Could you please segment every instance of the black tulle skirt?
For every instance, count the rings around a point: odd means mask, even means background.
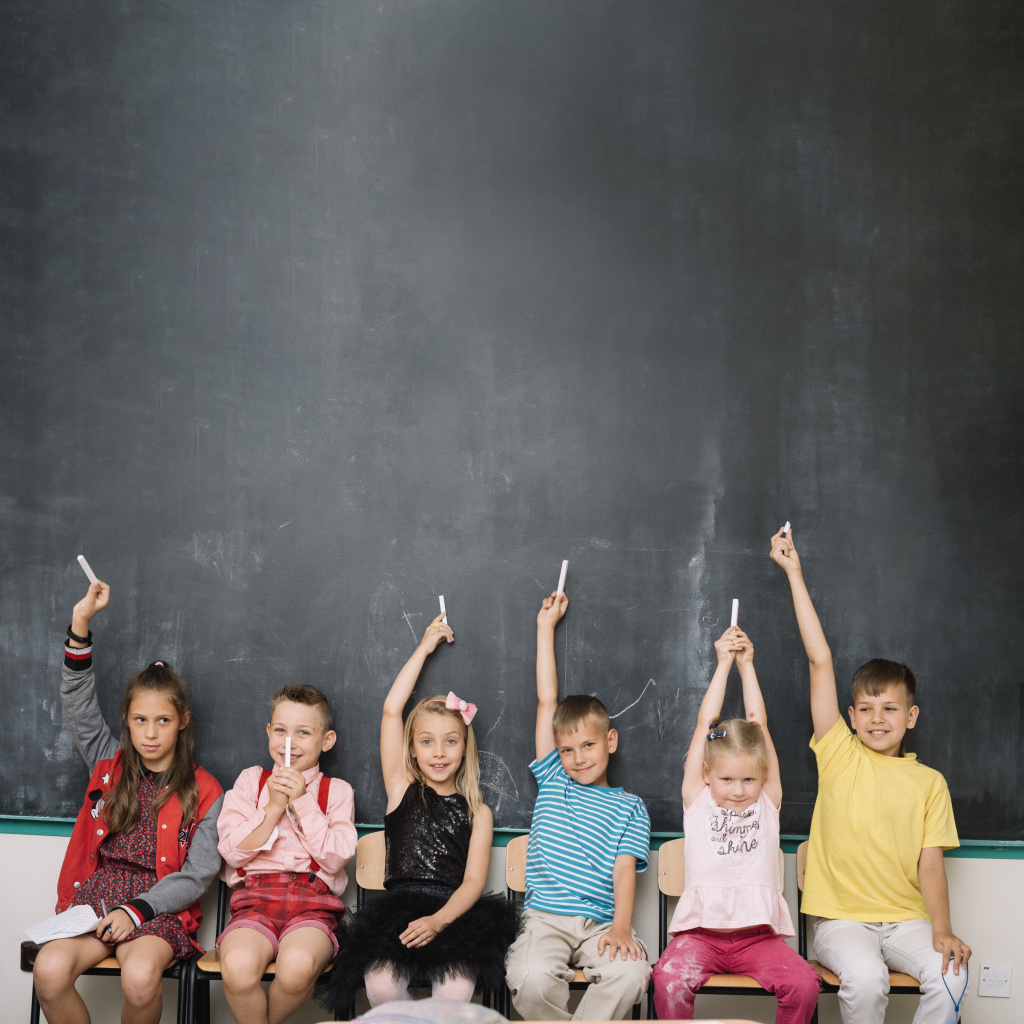
[[[352,922],[345,923],[338,931],[339,947],[333,969],[326,977],[325,1005],[331,1010],[348,1010],[366,971],[386,966],[411,978],[426,977],[434,984],[461,975],[475,978],[484,989],[496,989],[504,984],[504,957],[517,932],[517,909],[502,895],[486,895],[424,947],[409,949],[399,941],[399,936],[413,920],[436,913],[449,899],[452,891],[446,887],[402,885],[368,901]]]

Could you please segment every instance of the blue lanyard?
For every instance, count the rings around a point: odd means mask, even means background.
[[[960,1007],[966,995],[969,982],[969,964],[964,964],[964,968],[965,976],[963,989],[959,1000],[954,999],[952,993],[946,980],[946,975],[942,973],[942,979],[950,998],[953,1003],[957,1021],[960,1019]]]

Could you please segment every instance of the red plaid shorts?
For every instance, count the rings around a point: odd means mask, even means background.
[[[230,902],[231,920],[217,940],[218,947],[226,934],[237,928],[251,928],[264,935],[272,944],[274,957],[278,954],[279,940],[296,928],[309,927],[318,928],[330,937],[335,955],[339,949],[335,932],[344,909],[343,901],[333,894],[323,880],[308,872],[246,874],[244,887],[233,894]]]

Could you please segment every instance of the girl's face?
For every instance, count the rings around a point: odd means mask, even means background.
[[[710,787],[712,799],[721,808],[734,811],[741,811],[752,805],[760,795],[763,782],[763,774],[755,769],[755,759],[751,755],[717,756],[710,768],[705,762],[703,769],[703,780]]]
[[[142,691],[134,697],[129,705],[128,722],[132,744],[147,769],[154,772],[162,772],[170,768],[173,762],[179,732],[185,728],[190,718],[190,711],[180,716],[171,700],[163,693],[152,691]]]
[[[453,717],[444,714],[422,713],[416,719],[412,732],[412,754],[427,783],[437,792],[443,795],[455,793],[455,779],[465,753],[464,731]]]

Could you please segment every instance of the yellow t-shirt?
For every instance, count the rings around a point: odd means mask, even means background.
[[[919,887],[918,862],[923,847],[953,848],[959,845],[948,789],[942,774],[919,763],[914,754],[894,758],[869,750],[840,718],[822,739],[809,742],[818,762],[819,787],[811,824],[803,901],[804,912],[815,916],[869,922],[899,922],[916,919],[929,919]]]

